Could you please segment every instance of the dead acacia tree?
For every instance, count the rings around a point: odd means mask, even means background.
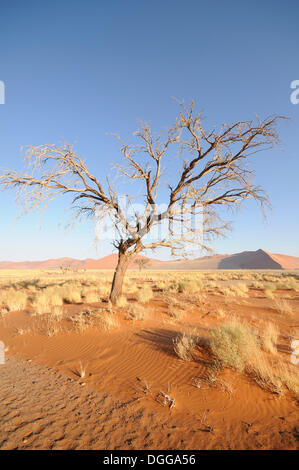
[[[150,266],[150,260],[149,260],[145,258],[138,258],[135,260],[135,264],[139,267],[139,271],[141,271],[141,270],[146,268],[146,267]]]
[[[189,107],[180,102],[181,110],[173,126],[167,130],[164,137],[154,135],[149,125],[142,122],[134,137],[141,143],[133,146],[122,143],[120,148],[125,165],[116,168],[130,184],[131,195],[126,194],[127,207],[120,202],[120,190],[113,188],[109,180],[97,177],[91,173],[84,161],[70,144],[33,146],[28,148],[24,157],[32,171],[25,173],[5,170],[0,177],[0,185],[4,188],[15,188],[25,213],[38,208],[43,208],[55,197],[68,194],[72,196],[71,206],[83,215],[95,217],[99,223],[109,216],[116,232],[113,244],[118,252],[118,262],[114,275],[110,297],[114,304],[121,293],[124,276],[128,266],[138,254],[144,250],[166,247],[170,248],[173,255],[181,254],[189,250],[191,246],[208,248],[208,243],[212,236],[223,235],[230,226],[224,221],[222,208],[233,208],[252,197],[263,205],[268,203],[268,198],[261,188],[252,183],[252,171],[247,164],[250,156],[258,152],[272,147],[278,140],[276,125],[279,115],[262,120],[236,122],[230,125],[224,124],[217,132],[216,128],[209,131],[204,129],[202,116],[194,111],[193,102]],[[138,195],[144,204],[141,212],[135,209]],[[140,183],[137,192],[134,188],[134,182]],[[132,209],[129,217],[127,211],[128,205]],[[167,170],[168,174],[162,172],[163,168]],[[156,231],[159,226],[164,229]]]

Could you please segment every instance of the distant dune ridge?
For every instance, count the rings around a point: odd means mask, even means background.
[[[256,251],[246,251],[230,255],[228,254],[218,254],[210,256],[206,256],[191,260],[189,259],[183,259],[171,261],[162,261],[144,257],[143,255],[138,258],[145,258],[149,260],[148,269],[179,270],[194,270],[225,269],[286,269],[290,270],[299,269],[299,257],[295,257],[281,254],[273,254],[260,249]],[[51,259],[43,261],[30,261],[18,262],[0,261],[0,269],[58,269],[61,267],[69,267],[77,269],[115,269],[117,262],[117,254],[112,254],[99,259],[91,259],[79,260],[71,258],[67,258]],[[130,268],[138,268],[136,264],[131,263]]]

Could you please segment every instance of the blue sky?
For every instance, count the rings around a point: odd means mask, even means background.
[[[0,167],[22,169],[22,146],[31,144],[56,143],[64,139],[71,142],[77,139],[76,147],[91,168],[100,178],[111,172],[110,164],[119,160],[118,144],[110,134],[115,132],[130,141],[138,119],[150,121],[156,130],[172,123],[179,109],[172,96],[189,101],[194,98],[197,108],[205,113],[207,125],[219,125],[223,122],[252,119],[256,113],[262,117],[277,113],[292,118],[279,126],[281,146],[272,151],[258,154],[255,160],[256,183],[262,185],[270,195],[273,207],[266,224],[256,204],[251,202],[234,216],[230,216],[234,229],[227,237],[213,243],[214,250],[220,254],[262,248],[275,252],[299,256],[298,183],[299,166],[298,151],[299,106],[290,103],[291,81],[299,79],[298,53],[299,35],[298,21],[299,1],[222,1],[132,0],[90,1],[65,0],[44,2],[28,0],[0,2],[0,80],[4,81],[6,89],[6,103],[0,106]],[[66,204],[63,198],[50,205],[41,222],[36,213],[19,220],[12,193],[0,193],[1,228],[0,233],[0,260],[34,260],[65,256],[81,258],[104,256],[112,251],[107,242],[95,248],[92,224],[88,224],[65,230],[58,222],[64,220]]]

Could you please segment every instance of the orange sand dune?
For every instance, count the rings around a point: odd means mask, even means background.
[[[230,255],[226,254],[225,255],[219,254],[211,256],[206,256],[192,260],[188,259],[165,261],[158,260],[139,255],[137,258],[141,259],[143,258],[149,260],[148,269],[171,270],[194,270],[225,269],[299,269],[299,258],[291,256],[279,254],[273,254],[260,249],[256,251],[247,251]],[[67,266],[78,269],[115,269],[117,262],[117,254],[112,254],[99,259],[94,259],[78,260],[71,258],[63,258],[40,261],[34,261],[14,262],[4,261],[0,262],[0,269],[57,269]],[[132,262],[129,267],[137,269],[137,265]]]
[[[0,261],[0,269],[58,269],[62,267],[69,267],[79,269],[115,269],[117,262],[118,257],[117,254],[112,254],[96,260],[91,258],[83,260],[79,260],[71,258],[64,258],[52,259],[41,261],[28,261],[20,262]],[[144,258],[149,260],[151,266],[161,262],[153,259],[152,259],[139,255],[136,259],[142,259]],[[133,263],[129,266],[137,268],[138,267]]]
[[[267,253],[275,262],[279,263],[282,269],[292,270],[297,269],[299,269],[299,258],[291,256],[280,254]]]

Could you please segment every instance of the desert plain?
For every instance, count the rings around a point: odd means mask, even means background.
[[[299,337],[299,272],[290,270],[152,270],[131,269],[127,271],[122,295],[115,307],[108,300],[114,270],[0,269],[0,340],[4,343],[5,363],[0,365],[0,449],[273,449],[297,449],[299,436],[299,385],[297,348]]]

